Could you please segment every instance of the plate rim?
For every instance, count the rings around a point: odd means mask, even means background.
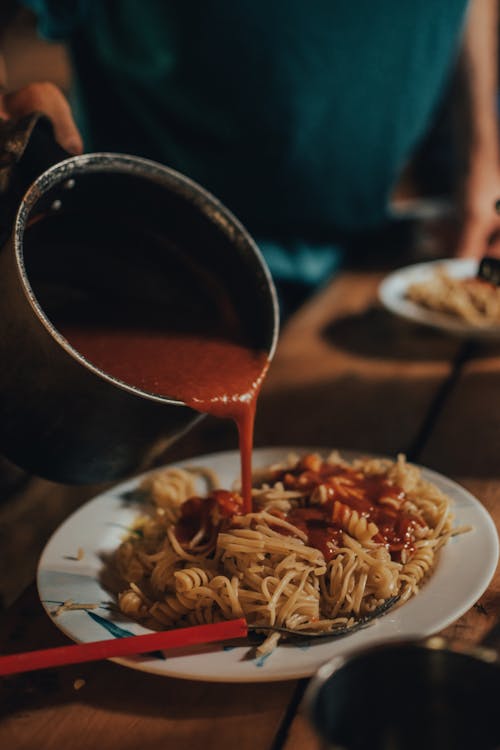
[[[169,466],[181,466],[214,460],[235,461],[239,466],[239,450],[233,449],[197,455],[177,461],[166,463],[120,482],[90,498],[74,511],[56,528],[47,541],[39,558],[36,576],[37,595],[45,612],[54,625],[74,643],[89,642],[76,635],[55,617],[42,597],[41,578],[45,558],[49,555],[52,546],[64,532],[66,526],[71,527],[80,513],[88,513],[93,504],[100,505],[106,497],[119,496],[135,487],[142,478]],[[451,490],[458,491],[467,505],[482,517],[483,524],[490,530],[491,556],[476,588],[449,614],[442,615],[432,627],[420,628],[413,633],[407,632],[403,639],[421,639],[440,631],[454,622],[467,612],[486,590],[493,577],[499,561],[500,547],[498,531],[491,516],[480,500],[459,483],[435,470],[412,461],[411,463],[422,470],[426,478],[448,486]],[[256,669],[254,675],[226,675],[222,677],[202,671],[195,675],[177,668],[167,669],[154,667],[155,660],[136,660],[132,657],[117,657],[107,660],[131,669],[164,677],[207,682],[248,683],[286,681],[311,677],[318,669],[319,665],[284,673]],[[259,446],[254,448],[253,456],[257,459],[264,454],[275,453],[283,458],[290,453],[319,452],[324,455],[336,449],[347,461],[358,456],[395,459],[391,456],[368,452],[337,449],[323,446]],[[386,643],[402,637],[396,628],[393,634],[387,633],[380,639],[371,640],[351,647],[357,649],[369,647],[375,643]],[[418,602],[418,595],[404,604],[400,611]],[[151,631],[139,625],[146,633]],[[352,649],[347,645],[345,654]]]

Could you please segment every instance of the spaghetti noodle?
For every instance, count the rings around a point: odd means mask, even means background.
[[[113,563],[124,584],[118,598],[121,611],[147,626],[160,629],[245,616],[251,626],[281,626],[303,632],[322,632],[349,625],[378,608],[386,599],[399,594],[401,603],[413,596],[434,568],[438,551],[453,533],[450,500],[434,485],[422,478],[420,470],[400,455],[396,461],[363,458],[349,463],[333,452],[326,460],[315,454],[289,458],[288,462],[270,467],[254,477],[252,513],[243,513],[243,501],[238,491],[218,490],[215,476],[202,473],[209,490],[204,498],[194,491],[201,470],[167,469],[149,476],[140,488],[154,501],[147,514],[138,518],[131,534],[114,553]],[[275,633],[266,643],[271,647],[276,641]]]

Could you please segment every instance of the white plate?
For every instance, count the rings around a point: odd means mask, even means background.
[[[455,318],[450,314],[429,310],[424,307],[406,299],[406,292],[410,284],[423,282],[431,279],[439,266],[444,267],[447,273],[454,278],[462,278],[473,277],[477,274],[478,262],[472,259],[446,259],[417,264],[400,269],[390,274],[384,279],[379,288],[379,299],[388,310],[402,318],[417,323],[426,325],[459,336],[486,339],[500,339],[500,326],[496,325],[484,327],[475,326]]]
[[[498,536],[492,520],[478,500],[454,482],[425,468],[422,475],[437,485],[454,500],[456,525],[471,524],[473,531],[453,538],[445,547],[433,576],[414,599],[378,620],[372,626],[340,639],[300,646],[282,645],[264,660],[245,659],[249,649],[242,645],[227,650],[216,644],[201,648],[195,653],[168,656],[164,659],[140,656],[115,660],[127,666],[156,674],[211,681],[254,682],[302,678],[312,675],[323,662],[340,653],[373,643],[407,637],[423,637],[440,630],[458,618],[472,606],[486,589],[496,568],[498,557]],[[43,605],[55,624],[68,636],[79,643],[113,637],[112,629],[117,627],[136,634],[148,632],[145,628],[109,610],[110,596],[99,582],[103,553],[110,552],[118,546],[139,510],[126,496],[140,480],[136,478],[119,485],[91,500],[65,521],[48,542],[40,560],[37,579],[39,595]],[[239,452],[233,451],[203,456],[176,464],[180,466],[207,465],[218,473],[222,486],[230,486],[239,475]],[[254,450],[254,468],[262,467],[285,458],[290,451],[309,452],[310,448],[264,448]],[[72,610],[53,617],[57,605],[68,600],[78,603],[100,603],[100,608],[94,611]],[[84,551],[83,559],[77,560],[79,547]]]

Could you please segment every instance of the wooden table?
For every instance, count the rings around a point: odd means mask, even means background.
[[[499,525],[500,521],[500,348],[459,341],[394,319],[377,305],[376,294],[381,272],[344,272],[293,316],[282,332],[279,349],[261,396],[256,433],[256,445],[315,445],[391,454],[406,450],[410,458],[455,478],[479,498]],[[78,750],[95,746],[102,750],[189,748],[296,750],[318,746],[299,708],[306,681],[245,685],[207,684],[150,676],[107,662],[18,676],[0,682],[0,747],[21,750],[67,748]],[[4,463],[0,481],[0,590],[6,605],[0,624],[3,651],[18,651],[68,642],[43,613],[32,585],[14,602],[33,578],[38,555],[51,530],[98,488],[69,488],[32,478]],[[497,623],[500,606],[500,580],[498,573],[480,601],[444,633],[475,644]],[[169,461],[206,451],[234,447],[237,439],[231,426],[207,419],[167,454]]]

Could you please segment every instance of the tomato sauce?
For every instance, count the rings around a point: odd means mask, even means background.
[[[294,509],[286,516],[286,520],[304,532],[307,536],[309,545],[318,549],[323,553],[326,561],[330,560],[343,543],[343,533],[340,527],[332,522],[322,506],[310,506],[308,507],[298,508]]]
[[[202,530],[203,535],[199,542],[201,544],[209,542],[219,530],[221,523],[237,515],[241,515],[243,511],[243,499],[239,494],[225,490],[215,490],[207,498],[195,497],[190,498],[182,504],[180,517],[175,527],[175,534],[180,543],[186,545]]]
[[[349,467],[333,466],[313,456],[305,456],[293,470],[277,471],[272,478],[273,482],[281,481],[287,490],[296,490],[311,493],[321,485],[325,496],[325,502],[292,509],[286,517],[287,521],[296,526],[307,535],[309,545],[319,549],[328,562],[342,545],[344,528],[340,518],[336,518],[335,503],[341,503],[341,516],[343,507],[347,509],[347,517],[353,509],[361,516],[377,525],[379,532],[374,536],[374,541],[387,547],[393,560],[399,560],[403,549],[412,550],[417,528],[424,525],[420,518],[404,511],[399,507],[405,498],[405,493],[382,476],[367,476]]]

